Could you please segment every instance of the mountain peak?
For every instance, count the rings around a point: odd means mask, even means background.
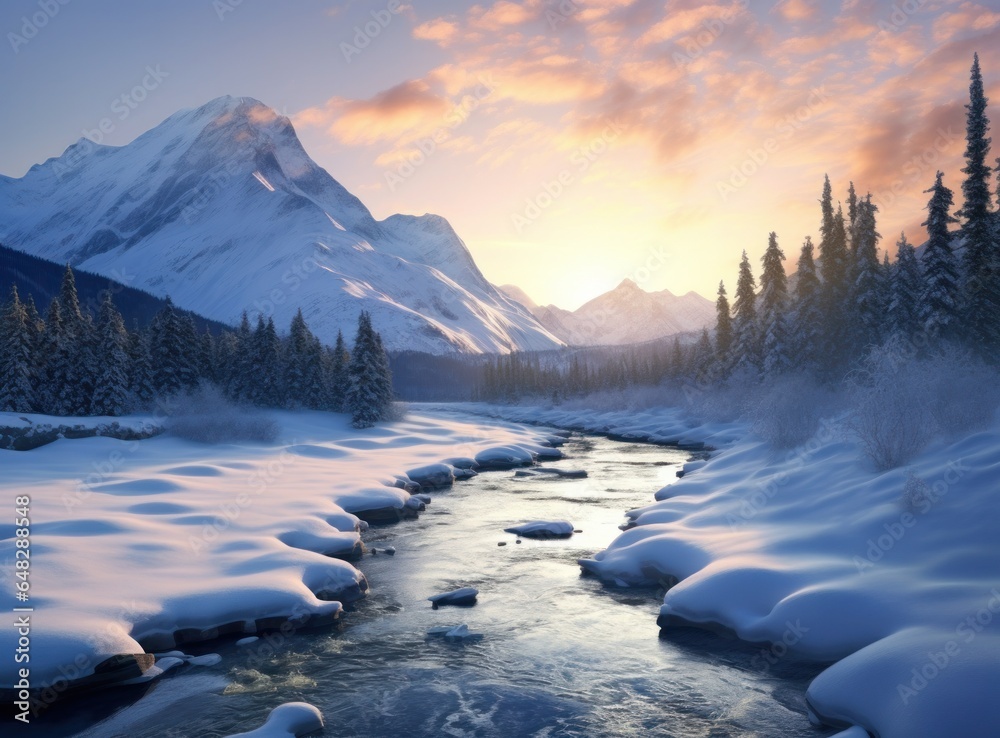
[[[625,278],[615,289],[615,291],[631,291],[642,290],[631,278]]]
[[[300,307],[317,336],[331,343],[339,331],[349,335],[359,310],[369,310],[389,348],[440,353],[549,349],[561,344],[526,311],[501,295],[483,277],[463,242],[444,218],[435,215],[391,217],[377,222],[363,204],[307,155],[289,119],[255,98],[227,96],[176,113],[124,146],[96,146],[84,140],[19,179],[0,178],[0,242],[49,260],[109,276],[122,273],[136,274],[135,286],[162,296],[170,294],[178,305],[220,321],[235,322],[244,310],[272,316],[285,325]]]

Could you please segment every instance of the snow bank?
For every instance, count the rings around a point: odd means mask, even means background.
[[[684,478],[656,493],[656,503],[627,513],[632,525],[603,551],[579,562],[584,569],[618,586],[668,586],[658,621],[663,628],[686,623],[733,632],[744,640],[762,644],[754,665],[767,672],[788,658],[832,663],[812,684],[806,696],[815,715],[834,726],[860,726],[882,738],[992,736],[1000,722],[1000,581],[994,559],[1000,535],[1000,424],[954,442],[932,444],[908,468],[878,473],[837,419],[821,424],[814,437],[792,451],[777,451],[738,423],[697,425],[671,409],[634,414],[475,406],[483,414],[526,422],[549,423],[621,436],[632,433],[702,442],[719,450],[704,464],[690,466]],[[859,727],[845,735],[865,735]]]
[[[470,458],[489,447],[544,443],[537,430],[501,423],[413,414],[406,420],[363,431],[352,429],[346,417],[322,413],[269,412],[281,429],[278,443],[206,445],[164,435],[136,442],[99,437],[57,442],[29,452],[0,451],[0,499],[13,516],[15,496],[29,495],[31,528],[32,686],[39,689],[93,675],[97,666],[118,655],[170,650],[184,644],[226,636],[240,638],[288,624],[295,628],[329,623],[340,615],[343,603],[363,596],[368,587],[364,575],[344,559],[361,553],[360,533],[368,526],[359,516],[381,509],[414,514],[424,503],[403,490],[378,483],[404,470],[440,463],[441,457]],[[0,560],[15,561],[16,540],[11,518],[0,522]],[[2,568],[0,608],[15,608],[15,568],[11,565]],[[121,677],[136,678],[152,666],[152,659],[124,661]],[[17,636],[15,628],[0,629],[0,650],[13,655]],[[0,690],[17,682],[12,658],[0,666]],[[0,426],[17,423],[20,416],[0,413]]]

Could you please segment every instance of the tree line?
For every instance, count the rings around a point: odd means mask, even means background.
[[[15,284],[0,312],[0,411],[68,416],[116,416],[153,409],[159,399],[186,392],[205,382],[216,385],[233,401],[261,407],[349,412],[356,427],[367,427],[390,416],[393,398],[391,373],[385,349],[368,313],[362,311],[353,348],[350,353],[340,332],[333,347],[326,346],[309,330],[300,310],[292,319],[287,336],[279,336],[272,318],[259,315],[254,326],[245,312],[236,330],[198,332],[191,314],[178,310],[169,298],[146,329],[127,328],[109,290],[102,295],[96,318],[80,306],[73,270],[67,265],[58,293],[42,318],[31,298],[22,301]]]
[[[967,347],[984,359],[995,363],[1000,347],[1000,214],[993,210],[987,108],[978,54],[971,69],[970,100],[967,109],[965,165],[962,179],[963,208],[953,212],[954,195],[940,170],[929,188],[926,221],[928,239],[921,259],[903,232],[896,241],[894,261],[887,252],[879,260],[876,215],[878,208],[870,194],[859,198],[852,181],[847,192],[847,213],[839,203],[834,211],[832,187],[828,175],[822,188],[820,238],[818,252],[808,236],[799,253],[794,289],[790,291],[784,267],[785,256],[773,231],[762,259],[759,290],[745,250],[739,268],[734,299],[731,307],[724,283],[719,284],[713,358],[701,370],[717,377],[736,373],[774,375],[795,369],[837,379],[870,349],[898,337],[919,351],[928,352],[955,345]],[[1000,181],[996,192],[1000,204]],[[956,232],[949,226],[960,223]]]

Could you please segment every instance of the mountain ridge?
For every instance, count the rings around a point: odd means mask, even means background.
[[[179,306],[232,325],[243,310],[271,315],[281,325],[301,306],[310,325],[325,343],[334,341],[338,330],[351,335],[360,309],[369,311],[390,349],[474,353],[548,349],[561,345],[528,311],[496,290],[483,276],[463,241],[441,215],[394,215],[378,222],[364,204],[307,155],[290,120],[253,98],[224,96],[196,108],[181,110],[124,146],[112,147],[80,140],[60,154],[30,168],[21,178],[0,177],[0,241],[20,251],[108,276],[120,271],[135,275],[134,285],[160,296],[169,294]]]
[[[569,345],[576,346],[621,345],[645,343],[670,336],[689,333],[711,327],[715,319],[715,304],[692,290],[679,297],[666,289],[648,293],[632,280],[626,278],[613,289],[593,298],[574,311],[569,311],[552,304],[541,306],[533,303],[525,306],[548,331]],[[517,286],[506,285],[501,288],[511,299],[518,300],[518,293],[527,297]]]

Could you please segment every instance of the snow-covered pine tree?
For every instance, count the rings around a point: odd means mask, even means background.
[[[350,381],[349,372],[350,357],[341,331],[338,331],[336,342],[328,361],[326,383],[329,409],[334,412],[346,412],[346,396]]]
[[[134,404],[129,389],[130,359],[129,351],[130,341],[122,317],[113,304],[110,292],[106,291],[103,295],[99,310],[96,332],[96,353],[100,368],[95,384],[91,410],[92,414],[99,415],[117,416],[126,414]]]
[[[58,394],[62,415],[90,415],[94,386],[100,369],[95,353],[95,340],[92,321],[89,314],[85,314],[81,309],[72,268],[67,265],[62,278],[59,297],[65,350],[72,355],[72,359],[64,358],[62,362],[66,368],[65,382],[61,386],[50,388]]]
[[[299,408],[310,406],[308,370],[309,356],[312,350],[313,337],[306,324],[300,308],[291,320],[289,336],[282,361],[283,385],[287,407]]]
[[[733,339],[733,330],[731,310],[723,280],[719,282],[718,295],[716,303],[716,311],[717,319],[715,333],[715,340],[716,360],[723,371],[730,364]]]
[[[250,402],[261,407],[276,407],[280,405],[282,397],[281,386],[281,342],[274,325],[273,319],[269,318],[265,321],[262,315],[258,317],[258,322],[252,338],[252,350],[253,364],[250,391]]]
[[[199,341],[197,355],[197,363],[199,368],[198,377],[203,380],[218,384],[219,380],[217,372],[218,366],[215,362],[215,338],[211,332],[210,328],[206,326],[205,330],[199,334]]]
[[[73,382],[75,376],[74,363],[77,359],[72,342],[63,325],[61,304],[59,298],[55,296],[50,303],[45,320],[46,327],[39,354],[40,362],[40,393],[37,398],[39,412],[55,415],[69,415],[74,411],[64,397],[63,389]]]
[[[930,335],[948,339],[956,337],[959,326],[960,291],[957,262],[952,249],[949,225],[958,221],[950,214],[953,203],[953,193],[943,182],[943,173],[938,170],[935,183],[927,192],[931,197],[927,207],[928,213],[927,220],[921,224],[927,228],[928,240],[923,260],[924,282],[920,314],[923,329]]]
[[[855,229],[855,242],[853,271],[854,279],[851,291],[852,323],[852,347],[858,352],[878,343],[883,319],[882,313],[880,268],[878,256],[877,243],[881,235],[877,232],[875,214],[878,209],[869,195],[858,202],[858,211]]]
[[[191,365],[192,338],[183,318],[179,315],[168,295],[164,306],[154,318],[150,327],[150,351],[153,369],[153,388],[157,395],[168,396],[187,389],[193,385],[195,373]]]
[[[307,350],[305,380],[306,378],[306,405],[311,409],[320,410],[326,408],[327,398],[323,368],[323,347],[321,342],[317,337],[312,336]]]
[[[41,372],[42,358],[42,343],[44,339],[45,323],[38,311],[33,297],[29,294],[23,302],[25,307],[28,323],[31,342],[31,351],[33,358],[32,364],[30,368],[32,385],[32,396],[36,403],[43,395],[41,386],[42,378]]]
[[[815,371],[820,367],[819,352],[822,347],[822,329],[824,322],[823,318],[821,286],[817,276],[814,258],[814,246],[810,237],[806,235],[797,265],[797,277],[795,287],[795,299],[792,337],[793,355],[793,365],[807,371]]]
[[[153,370],[149,344],[150,337],[148,332],[139,330],[137,324],[129,335],[130,372],[129,377],[129,391],[134,403],[135,408],[145,409],[150,407],[156,395],[153,383]]]
[[[897,259],[892,271],[891,290],[888,312],[890,319],[890,326],[893,333],[906,337],[912,336],[921,329],[921,305],[924,279],[915,249],[906,239],[905,233],[901,233],[897,246]]]
[[[10,298],[0,314],[0,412],[30,413],[34,404],[32,378],[33,350],[32,329],[27,311],[18,294],[17,287],[12,286]]]
[[[379,333],[375,331],[375,355],[379,381],[379,407],[382,420],[391,418],[394,397],[390,360]],[[532,366],[535,383],[530,390],[537,393],[541,388],[538,383],[541,373],[538,357],[534,356]]]
[[[787,278],[783,265],[785,256],[778,244],[776,232],[770,232],[768,248],[762,258],[761,289],[760,300],[761,314],[760,318],[762,346],[762,366],[767,375],[783,374],[791,368],[791,353],[787,320],[788,304]]]
[[[694,347],[692,364],[694,373],[698,376],[704,376],[711,372],[712,365],[716,359],[716,352],[706,327],[702,332]]]
[[[352,417],[352,424],[357,428],[366,428],[371,427],[382,418],[382,380],[378,361],[376,340],[369,314],[363,310],[359,316],[358,327],[349,366],[349,375],[350,379],[346,395],[347,408]]]
[[[734,318],[733,366],[736,372],[756,374],[760,371],[760,333],[757,316],[756,303],[756,284],[747,254],[744,249],[742,256],[733,308]]]
[[[234,360],[229,375],[227,390],[230,397],[238,402],[253,402],[254,388],[254,334],[251,328],[247,313],[243,310],[240,323],[235,334],[235,345]]]
[[[965,319],[963,329],[970,343],[985,355],[992,355],[992,350],[1000,346],[1000,246],[994,228],[990,187],[991,169],[987,161],[991,140],[988,136],[989,122],[986,112],[988,103],[984,90],[978,54],[975,54],[971,71],[970,101],[967,106],[966,165],[961,171],[966,177],[961,185],[965,203],[957,214],[963,221],[961,232],[965,243],[963,258],[964,271],[963,310]]]

